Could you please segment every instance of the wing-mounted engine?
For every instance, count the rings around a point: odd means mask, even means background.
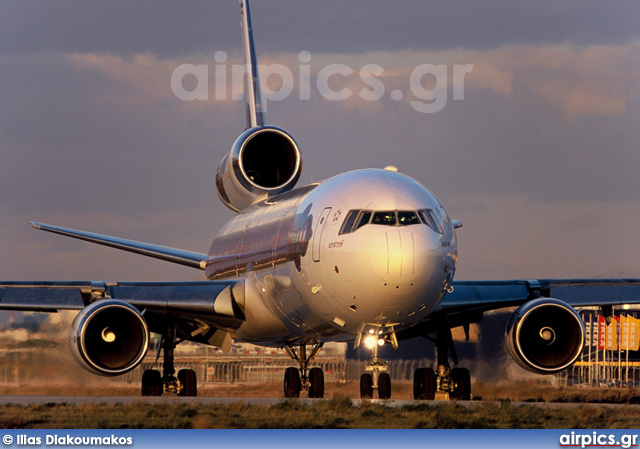
[[[540,298],[524,304],[514,312],[509,321],[506,331],[507,344],[514,359],[525,369],[542,374],[550,374],[558,372],[566,368],[575,362],[583,349],[585,332],[583,322],[576,311],[569,305],[559,300],[550,298]]]
[[[242,133],[235,142],[231,150],[223,159],[218,168],[216,175],[216,186],[219,197],[227,207],[237,212],[241,211],[253,203],[269,196],[288,191],[294,187],[300,176],[302,168],[302,161],[298,146],[292,136],[282,129],[274,126],[261,126],[248,129]]]
[[[91,372],[107,376],[119,375],[134,369],[143,359],[147,353],[149,342],[149,333],[146,322],[139,311],[133,306],[123,301],[107,299],[95,302],[79,312],[72,324],[70,331],[70,343],[71,351],[80,365]]]

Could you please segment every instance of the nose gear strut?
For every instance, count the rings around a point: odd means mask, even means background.
[[[365,346],[371,350],[371,357],[365,368],[367,372],[363,374],[360,379],[360,394],[362,399],[373,399],[373,391],[377,390],[379,399],[390,399],[391,395],[391,381],[390,376],[387,372],[388,362],[379,358],[379,348],[389,341],[395,350],[398,346],[398,341],[392,325],[385,326],[373,325],[365,332],[366,325],[363,325],[361,331],[357,337],[355,347],[358,347],[360,343],[364,340]]]

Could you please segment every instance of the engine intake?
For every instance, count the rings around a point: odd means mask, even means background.
[[[107,376],[119,375],[134,369],[144,358],[148,349],[149,341],[149,333],[145,320],[135,307],[123,301],[106,299],[95,302],[84,309],[75,317],[70,330],[70,345],[72,353],[80,365],[91,372]]]
[[[509,321],[506,331],[506,340],[510,351],[515,360],[525,369],[542,374],[550,374],[558,372],[566,368],[575,362],[583,349],[585,332],[583,322],[576,311],[569,305],[559,300],[550,298],[541,298],[524,304],[514,312]]]
[[[280,128],[272,126],[266,126],[248,129],[238,137],[229,153],[223,158],[217,170],[216,177],[216,186],[219,197],[227,207],[237,212],[242,210],[257,201],[272,195],[288,191],[294,187],[300,176],[302,168],[302,159],[296,142],[287,132]]]

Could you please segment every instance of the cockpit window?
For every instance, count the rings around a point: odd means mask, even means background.
[[[371,211],[361,211],[358,217],[358,219],[354,228],[353,231],[355,231],[361,227],[369,223],[370,219],[371,219],[372,213]]]
[[[339,234],[346,234],[354,232],[364,226],[370,224],[392,226],[404,226],[415,225],[424,223],[436,232],[443,233],[442,225],[436,214],[431,209],[425,209],[417,211],[380,211],[358,210],[350,210],[347,214]]]
[[[421,222],[416,211],[398,211],[397,213],[398,219],[398,223],[403,226],[416,224],[420,224]]]
[[[351,210],[347,215],[344,222],[339,234],[344,234],[352,232],[352,229],[355,222],[360,212],[359,210]]]
[[[383,212],[375,212],[373,215],[372,224],[381,225],[386,225],[391,226],[396,224],[396,211],[385,211]]]
[[[423,222],[433,230],[441,234],[444,234],[444,231],[440,222],[437,216],[432,209],[423,209],[418,212]]]

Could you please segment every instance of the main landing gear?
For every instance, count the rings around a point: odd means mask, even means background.
[[[194,370],[190,369],[181,369],[175,377],[174,358],[174,350],[176,346],[175,335],[175,325],[169,324],[165,332],[162,336],[161,347],[164,356],[163,361],[163,373],[161,377],[159,370],[144,370],[142,378],[142,387],[141,392],[142,396],[160,396],[164,393],[176,394],[179,396],[197,396],[197,378]]]
[[[414,393],[414,399],[433,400],[470,400],[471,396],[471,391],[470,374],[468,369],[458,367],[451,369],[448,362],[449,351],[456,366],[458,362],[450,327],[440,327],[436,329],[436,335],[435,340],[430,338],[436,345],[437,357],[437,370],[435,371],[431,368],[419,368],[415,370],[413,387]],[[465,330],[468,333],[467,327]]]
[[[324,377],[322,369],[318,367],[308,369],[309,362],[316,358],[322,348],[324,343],[317,343],[310,354],[307,358],[306,344],[300,344],[299,355],[290,344],[285,345],[285,350],[292,359],[298,362],[300,368],[290,367],[285,370],[284,381],[284,398],[299,398],[301,390],[307,390],[310,398],[324,398]]]

